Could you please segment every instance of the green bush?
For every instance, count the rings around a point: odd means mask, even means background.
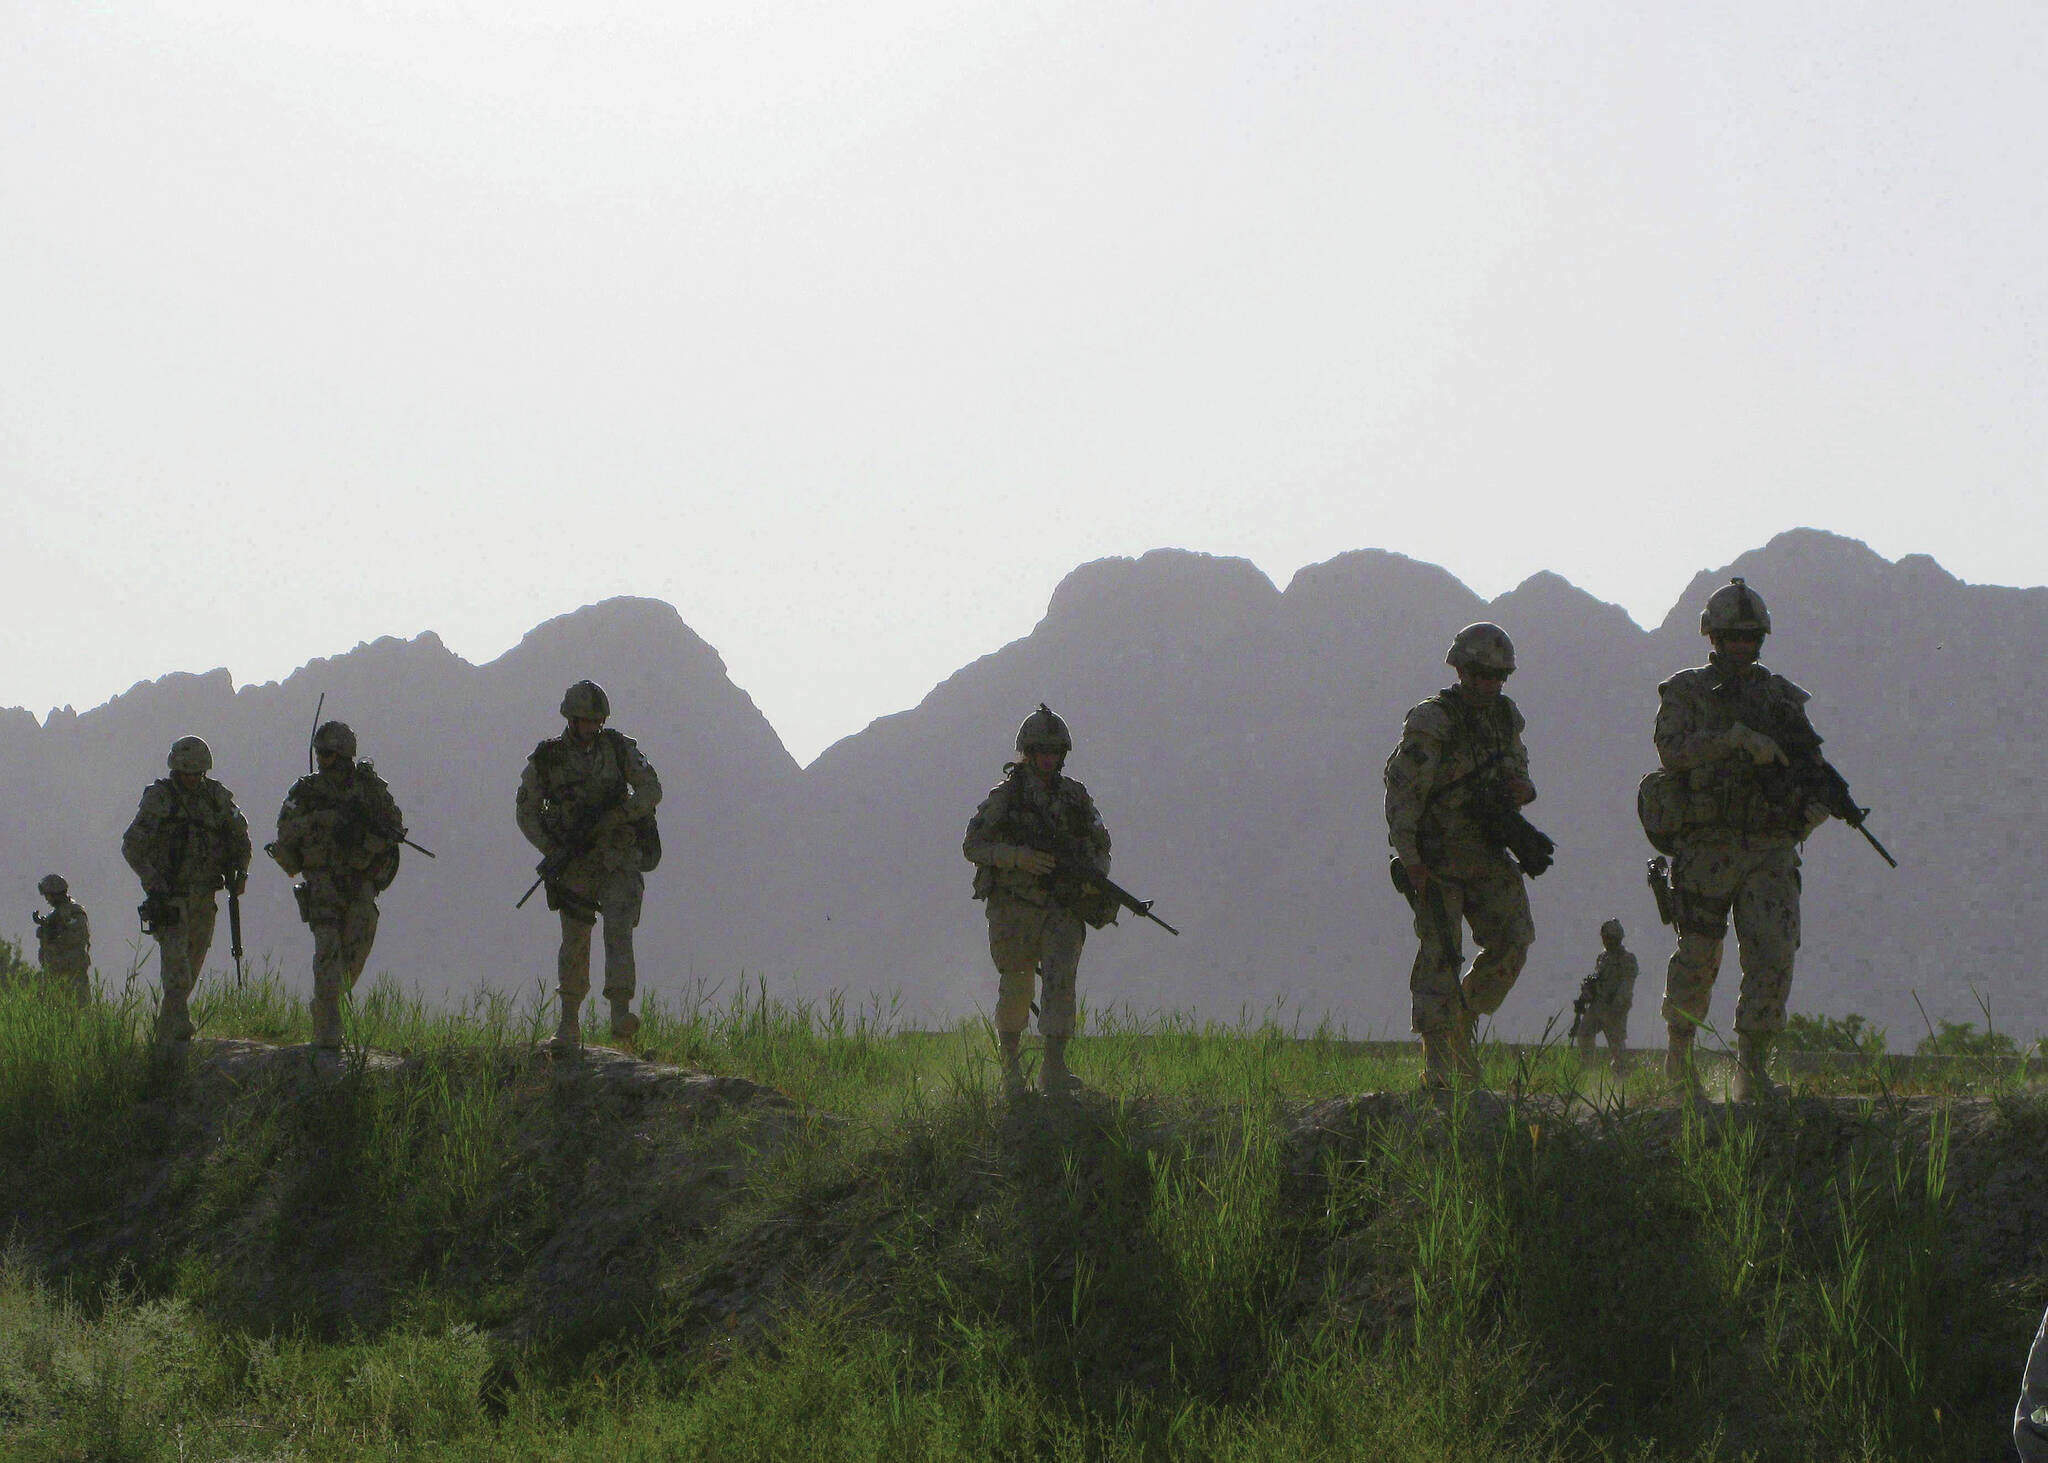
[[[2014,1057],[2018,1055],[2017,1043],[2009,1034],[1989,1029],[1979,1030],[1974,1023],[1944,1021],[1939,1023],[1938,1029],[1919,1041],[1915,1049],[1917,1055],[1986,1058]]]
[[[1839,1018],[1813,1014],[1794,1013],[1788,1016],[1779,1044],[1783,1050],[1852,1053],[1875,1057],[1883,1054],[1887,1047],[1887,1029],[1870,1022],[1858,1012]]]

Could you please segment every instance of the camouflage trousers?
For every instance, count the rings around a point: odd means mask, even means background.
[[[87,1004],[91,998],[91,985],[88,961],[80,959],[49,960],[40,967],[48,991],[81,1005]]]
[[[1800,943],[1800,857],[1796,845],[1731,838],[1691,841],[1682,845],[1670,871],[1679,902],[1680,938],[1668,965],[1662,1012],[1668,1026],[1705,1022],[1732,912],[1742,980],[1733,1028],[1740,1034],[1772,1035],[1783,1030],[1795,956]]]
[[[1075,1028],[1077,971],[1088,928],[1079,916],[1056,905],[1041,905],[998,895],[990,896],[987,906],[990,951],[1000,980],[994,1023],[999,1036],[1020,1035],[1028,1024],[1035,987],[1039,998],[1038,1028],[1043,1037],[1071,1037]]]
[[[1503,857],[1481,863],[1453,864],[1433,878],[1427,891],[1416,900],[1414,927],[1420,946],[1411,970],[1411,1024],[1417,1034],[1449,1030],[1468,1016],[1475,1019],[1498,1011],[1518,978],[1536,934],[1522,874]],[[1480,950],[1460,979],[1463,956],[1460,930],[1467,923]]]
[[[1596,1038],[1605,1034],[1610,1051],[1618,1053],[1626,1047],[1628,1008],[1601,1012],[1587,1011],[1580,1019],[1577,1044],[1582,1057],[1589,1059],[1595,1055]]]
[[[160,956],[160,982],[164,995],[181,1003],[191,992],[203,970],[213,937],[217,914],[215,894],[210,890],[177,896],[173,901],[178,911],[177,923],[167,926],[159,925],[155,936]]]
[[[331,1047],[340,1045],[340,1002],[355,988],[370,955],[380,919],[374,890],[366,883],[350,888],[321,888],[317,881],[308,879],[313,891],[308,903],[314,918],[309,923],[314,940],[313,965],[314,982],[313,1019],[315,1045]]]
[[[636,869],[618,869],[597,865],[572,868],[551,894],[551,902],[560,896],[561,940],[558,953],[558,992],[565,1005],[583,1000],[589,992],[592,940],[599,919],[603,922],[604,996],[613,1003],[631,1003],[638,987],[633,933],[641,919],[645,877]]]

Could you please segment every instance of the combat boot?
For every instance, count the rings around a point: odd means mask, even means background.
[[[1018,1033],[1005,1033],[998,1036],[1002,1081],[1005,1096],[1013,1101],[1026,1095],[1026,1086],[1021,1067],[1021,1039]]]
[[[1423,1068],[1421,1085],[1424,1090],[1449,1090],[1452,1081],[1451,1034],[1447,1029],[1421,1032],[1423,1047]]]
[[[317,1049],[338,1050],[342,1044],[342,1025],[338,997],[333,992],[322,993],[316,990],[311,1004],[312,1036],[311,1044]]]
[[[614,1000],[610,1002],[611,1020],[611,1033],[614,1040],[623,1045],[631,1045],[641,1026],[641,1019],[630,1010],[630,1002]]]
[[[1767,1068],[1771,1039],[1768,1035],[1743,1033],[1738,1036],[1738,1060],[1730,1090],[1731,1099],[1740,1103],[1765,1099],[1782,1094],[1781,1090],[1769,1077]]]
[[[1675,1026],[1668,1027],[1668,1043],[1664,1066],[1664,1074],[1666,1081],[1691,1096],[1701,1096],[1700,1084],[1693,1059],[1695,1031],[1691,1025]]]
[[[1452,1031],[1451,1054],[1456,1079],[1467,1087],[1481,1087],[1483,1075],[1475,1037],[1475,1032],[1478,1019],[1477,1013],[1467,1011],[1458,1020]]]
[[[561,1001],[561,1012],[556,1033],[547,1045],[551,1053],[560,1056],[572,1056],[580,1053],[580,998],[574,1000],[564,997]]]
[[[1044,1052],[1040,1076],[1041,1090],[1047,1093],[1068,1093],[1080,1089],[1084,1084],[1066,1065],[1064,1054],[1067,1041],[1066,1037],[1046,1037],[1044,1045]]]
[[[186,994],[167,991],[163,993],[156,1029],[156,1041],[166,1045],[187,1042],[194,1036],[196,1028],[190,1018]]]

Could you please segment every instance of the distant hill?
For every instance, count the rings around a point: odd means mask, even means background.
[[[1179,940],[1141,922],[1092,935],[1082,980],[1090,1004],[1223,1017],[1271,1012],[1385,1034],[1406,1030],[1407,911],[1388,886],[1379,772],[1406,708],[1449,680],[1442,653],[1458,625],[1492,617],[1514,634],[1523,667],[1509,688],[1529,718],[1538,823],[1560,842],[1559,866],[1532,886],[1540,936],[1526,976],[1499,1019],[1504,1032],[1532,1036],[1565,1005],[1596,951],[1599,920],[1618,914],[1644,964],[1635,1033],[1653,1041],[1666,939],[1641,878],[1646,848],[1632,813],[1660,679],[1704,657],[1695,619],[1706,592],[1741,572],[1768,598],[1777,626],[1766,660],[1813,692],[1815,724],[1905,868],[1887,870],[1850,830],[1830,824],[1807,847],[1806,933],[1794,1007],[1870,1013],[1906,1043],[1919,1028],[1913,990],[1936,1018],[1977,1018],[1973,986],[2009,1028],[2033,1036],[2034,957],[2048,926],[2030,887],[2041,776],[2031,765],[2048,693],[2027,649],[2048,639],[2048,590],[1967,586],[1918,554],[1892,563],[1850,539],[1801,529],[1699,577],[1654,631],[1546,572],[1489,603],[1438,567],[1371,549],[1303,569],[1282,591],[1249,562],[1170,550],[1082,565],[1059,586],[1033,633],[961,668],[910,709],[877,721],[800,771],[713,650],[658,601],[617,599],[548,622],[495,662],[471,666],[429,636],[369,645],[237,693],[226,671],[164,677],[81,716],[0,712],[0,882],[29,905],[36,874],[62,868],[97,915],[99,963],[119,969],[137,893],[114,845],[173,736],[199,731],[264,837],[302,753],[316,695],[355,726],[439,862],[412,857],[390,895],[374,966],[439,991],[552,983],[552,917],[510,909],[533,863],[510,818],[518,770],[535,740],[556,730],[560,688],[587,674],[609,687],[619,728],[639,738],[664,777],[667,862],[651,879],[641,967],[648,988],[762,977],[810,992],[898,993],[910,1014],[933,1018],[987,1008],[993,986],[959,837],[1008,756],[1016,723],[1041,699],[1068,716],[1080,744],[1068,769],[1094,790],[1116,842],[1116,874],[1184,930]],[[258,863],[250,940],[303,978],[307,943],[278,874]],[[1725,1023],[1736,983],[1732,948],[1713,1011]]]

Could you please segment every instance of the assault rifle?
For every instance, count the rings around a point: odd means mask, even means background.
[[[1817,745],[1803,761],[1802,769],[1813,799],[1862,835],[1878,854],[1895,870],[1899,863],[1867,827],[1865,821],[1870,810],[1856,803],[1842,774],[1818,754]]]
[[[1178,937],[1179,930],[1152,912],[1154,901],[1142,900],[1098,872],[1079,841],[1045,831],[1035,835],[1054,846],[1046,850],[1056,861],[1049,878],[1053,900],[1081,915],[1088,923],[1099,928],[1111,922],[1118,907],[1151,921]]]
[[[1522,812],[1505,777],[1496,768],[1482,775],[1467,801],[1467,812],[1488,837],[1508,850],[1523,872],[1532,878],[1540,876],[1554,863],[1556,843],[1534,825]]]
[[[1578,1035],[1584,1020],[1585,1014],[1592,1002],[1592,992],[1587,987],[1590,982],[1583,983],[1580,992],[1572,1002],[1573,1020],[1566,1034],[1568,1040],[1575,1039]]]
[[[537,878],[516,903],[515,909],[521,908],[538,889],[559,879],[570,864],[588,852],[595,841],[598,825],[604,817],[622,803],[629,787],[621,781],[610,793],[591,806],[559,842],[554,852],[543,858],[537,866]]]
[[[244,953],[240,888],[247,872],[230,870],[223,878],[227,896],[231,944],[230,949],[235,968],[237,989],[245,986]]]

